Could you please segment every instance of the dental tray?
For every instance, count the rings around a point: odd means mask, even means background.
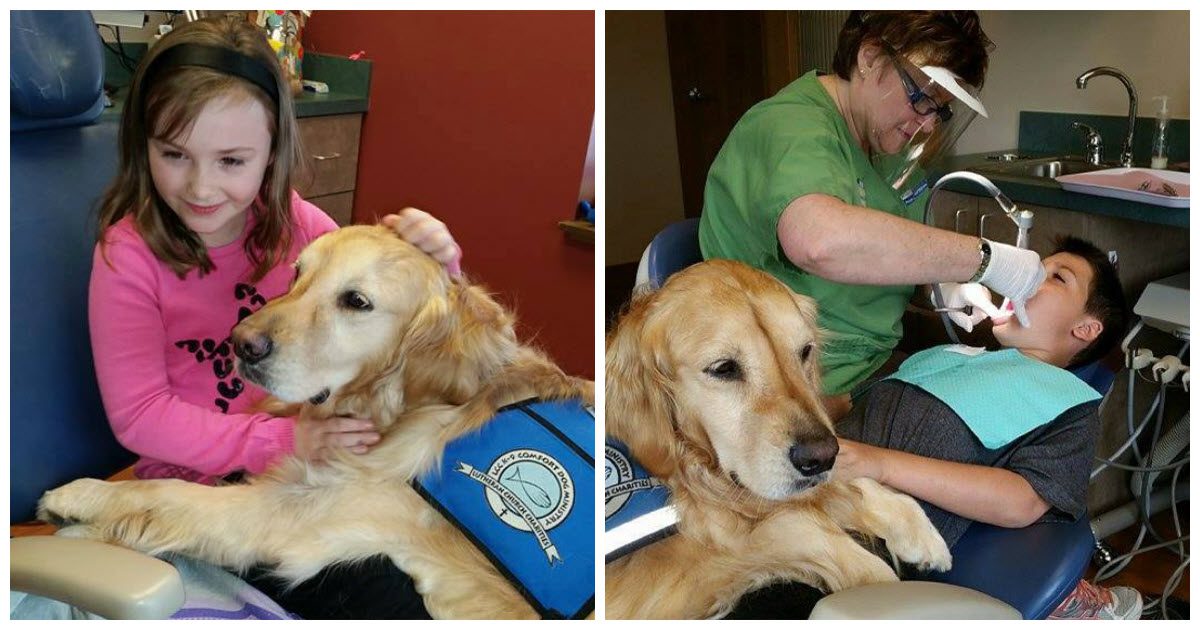
[[[1108,197],[1173,208],[1190,208],[1189,174],[1166,170],[1145,168],[1113,168],[1083,173],[1059,176],[1055,178],[1065,190],[1086,194]],[[1167,194],[1168,189],[1175,191],[1175,195]]]

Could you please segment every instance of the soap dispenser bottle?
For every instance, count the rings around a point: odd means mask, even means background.
[[[1165,169],[1168,163],[1167,150],[1167,128],[1169,123],[1168,102],[1168,96],[1157,96],[1152,100],[1161,101],[1156,113],[1156,128],[1151,151],[1151,168],[1158,169]]]

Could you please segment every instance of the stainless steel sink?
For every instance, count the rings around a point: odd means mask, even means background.
[[[1018,160],[981,165],[973,169],[985,173],[991,173],[1003,175],[1044,179],[1050,179],[1063,175],[1088,172],[1116,166],[1107,164],[1095,165],[1075,156],[1061,156],[1035,159]]]

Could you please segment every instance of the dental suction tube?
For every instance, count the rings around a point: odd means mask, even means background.
[[[1018,229],[1018,233],[1015,245],[1020,248],[1028,249],[1029,231],[1032,225],[1033,213],[1028,210],[1020,210],[1013,201],[1004,194],[997,186],[984,176],[970,171],[954,171],[943,176],[931,187],[923,217],[923,223],[928,226],[930,211],[935,194],[947,183],[954,180],[965,180],[973,182],[985,189],[1001,208],[1007,217],[1015,223]],[[960,343],[947,312],[941,310],[940,314],[944,327],[953,343]],[[933,301],[935,309],[944,309],[946,305],[938,284],[933,282]],[[1005,298],[1002,310],[1007,308],[1009,298]]]

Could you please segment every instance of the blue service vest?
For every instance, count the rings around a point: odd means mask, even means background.
[[[595,586],[594,415],[580,400],[552,401],[529,400],[506,406],[478,431],[458,438],[446,447],[441,466],[413,480],[414,488],[460,530],[493,562],[543,618],[583,618],[594,610]]]
[[[677,516],[669,501],[670,495],[668,489],[657,479],[651,476],[632,456],[624,444],[611,438],[606,438],[605,457],[605,552],[606,564],[637,549],[675,533]]]

